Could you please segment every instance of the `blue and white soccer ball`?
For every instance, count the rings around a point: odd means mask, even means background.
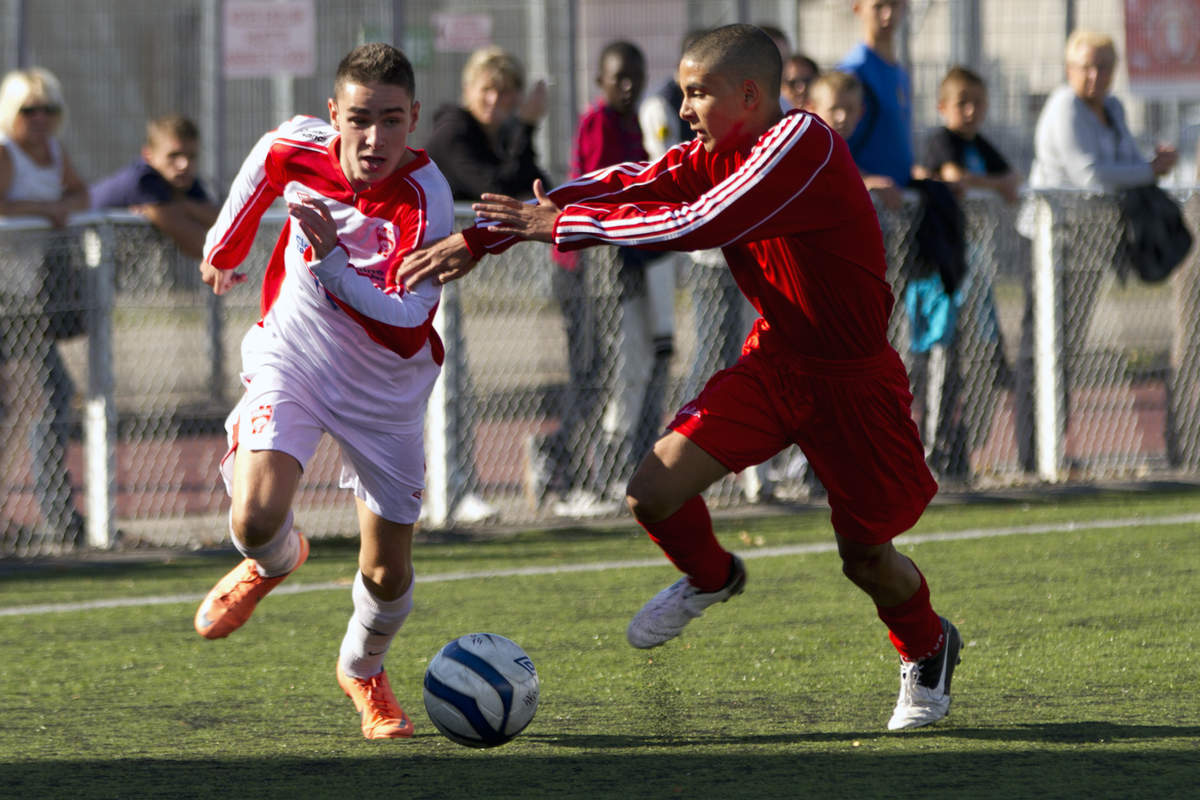
[[[424,677],[424,704],[430,718],[441,733],[458,744],[481,748],[498,746],[511,740],[527,726],[534,716],[539,701],[539,680],[534,664],[521,647],[505,637],[488,633],[473,633],[458,638],[445,645],[430,662]]]

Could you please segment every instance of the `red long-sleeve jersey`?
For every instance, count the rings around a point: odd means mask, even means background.
[[[626,163],[589,173],[552,191],[549,196],[561,210],[555,224],[554,243],[563,251],[604,244],[660,250],[696,250],[720,247],[739,287],[762,316],[750,338],[757,346],[831,361],[874,356],[887,347],[886,330],[894,299],[885,277],[886,266],[881,232],[875,210],[845,142],[813,115],[794,110],[763,134],[750,148],[709,154],[698,141],[677,145],[655,162]],[[508,249],[517,239],[490,232],[484,222],[464,231],[468,248],[475,257]]]

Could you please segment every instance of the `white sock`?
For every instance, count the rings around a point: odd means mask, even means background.
[[[273,577],[285,574],[294,569],[300,554],[299,535],[293,530],[293,515],[290,511],[283,524],[267,544],[257,547],[248,547],[230,533],[235,547],[244,557],[254,559],[259,574],[265,577]]]
[[[361,571],[356,574],[352,589],[354,612],[349,621],[346,634],[341,645],[339,660],[342,670],[348,676],[364,679],[374,676],[383,669],[383,659],[393,639],[412,610],[414,580],[402,596],[394,600],[382,600],[374,596],[366,586]]]

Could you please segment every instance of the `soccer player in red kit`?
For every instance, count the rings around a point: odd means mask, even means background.
[[[242,340],[244,396],[226,420],[230,448],[221,470],[231,497],[230,529],[234,546],[245,558],[210,591],[194,615],[196,632],[208,639],[224,638],[246,623],[259,601],[307,559],[309,543],[293,526],[292,506],[302,473],[325,433],[338,443],[342,458],[341,486],[354,491],[360,534],[359,566],[351,588],[353,609],[336,663],[335,678],[361,714],[361,729],[366,739],[411,737],[413,725],[394,697],[382,659],[413,606],[412,540],[424,486],[423,426],[427,401],[443,360],[443,346],[431,323],[440,299],[440,286],[408,287],[394,277],[404,253],[446,236],[453,228],[453,204],[449,184],[425,153],[406,146],[419,117],[412,67],[403,53],[388,44],[372,43],[353,49],[339,64],[327,121],[300,115],[263,136],[245,160],[205,244],[202,278],[219,295],[247,278],[235,270],[248,253],[264,210],[282,196],[290,213],[268,264],[262,290],[262,318]]]
[[[685,576],[650,600],[631,620],[626,636],[635,648],[656,647],[676,636],[708,607],[742,592],[746,578],[744,563],[717,543],[702,492],[725,475],[764,461],[792,443],[799,445],[827,490],[843,573],[871,597],[901,659],[901,689],[888,729],[902,729],[933,723],[948,714],[952,676],[962,641],[954,625],[933,611],[926,581],[913,562],[893,548],[892,539],[915,524],[936,490],[911,413],[906,370],[885,335],[893,303],[878,220],[845,142],[816,117],[797,110],[783,116],[778,103],[781,61],[772,39],[755,26],[737,24],[714,29],[697,39],[682,56],[678,75],[685,96],[679,113],[697,134],[693,141],[673,147],[655,163],[628,163],[591,173],[546,194],[537,186],[533,205],[487,194],[475,207],[481,223],[405,259],[399,273],[410,280],[450,281],[468,272],[478,258],[520,239],[551,241],[564,250],[604,244],[677,251],[720,247],[740,288],[760,313],[736,364],[713,375],[697,398],[683,407],[629,482],[626,500],[638,521]]]

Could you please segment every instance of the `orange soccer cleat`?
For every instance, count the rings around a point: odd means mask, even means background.
[[[302,534],[297,533],[300,541],[300,553],[296,564],[290,572],[270,578],[259,575],[253,559],[246,558],[221,579],[208,594],[198,608],[194,621],[196,631],[205,638],[216,639],[225,637],[242,626],[249,618],[260,600],[306,561],[309,551],[309,543]]]
[[[386,672],[382,671],[368,679],[361,679],[348,676],[344,673],[339,662],[336,669],[337,679],[340,686],[361,714],[363,736],[368,739],[407,738],[413,736],[414,726],[398,703],[388,681]]]

